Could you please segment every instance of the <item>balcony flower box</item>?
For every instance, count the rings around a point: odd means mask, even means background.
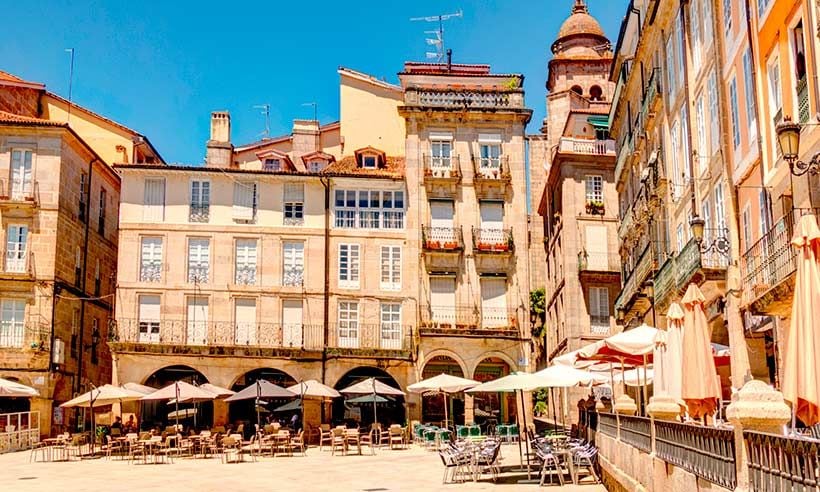
[[[477,245],[477,249],[481,251],[492,251],[493,247],[493,245],[489,243],[479,242]]]
[[[429,249],[440,249],[441,247],[441,242],[439,241],[427,241],[426,246]]]
[[[428,168],[425,168],[424,173],[425,176],[429,177],[433,175],[433,173],[432,169]]]
[[[453,178],[457,178],[458,176],[458,171],[456,170],[450,170],[449,173],[449,177]]]
[[[592,215],[604,215],[605,209],[604,203],[600,201],[588,201],[586,204],[586,213]]]
[[[456,249],[458,245],[457,244],[455,241],[444,242],[444,249],[451,250]]]

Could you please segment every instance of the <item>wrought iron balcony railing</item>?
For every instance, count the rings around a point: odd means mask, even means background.
[[[495,158],[487,157],[474,157],[473,162],[474,172],[476,180],[486,180],[509,181],[511,177],[508,160],[508,156],[504,155]]]
[[[652,112],[651,109],[657,99],[662,93],[662,74],[660,66],[652,69],[642,101],[641,108],[642,122],[647,123]]]
[[[514,251],[514,240],[511,228],[480,228],[472,227],[473,249],[475,253],[510,253]]]
[[[210,273],[209,265],[189,265],[187,278],[189,283],[207,283],[209,280],[209,271]]]
[[[447,156],[434,156],[427,154],[423,155],[424,167],[424,180],[434,180],[438,179],[447,180],[458,180],[462,177],[459,163],[459,156],[454,154]]]
[[[619,272],[621,263],[618,254],[606,252],[588,252],[583,250],[578,253],[578,268],[579,272]]]
[[[502,308],[494,308],[464,305],[451,306],[421,305],[420,310],[420,328],[421,332],[430,331],[449,333],[464,333],[488,331],[518,332],[518,315],[515,310]]]
[[[147,262],[141,264],[140,269],[140,282],[150,282],[152,283],[161,282],[162,272],[162,263],[158,262]]]
[[[283,286],[294,286],[299,287],[304,284],[304,266],[294,266],[292,267],[285,267],[283,273]]]
[[[464,248],[462,231],[460,227],[441,227],[423,226],[422,233],[423,249],[430,251],[437,251],[446,252],[450,251],[455,252],[460,251]]]
[[[43,350],[49,350],[50,329],[48,324],[34,321],[22,321],[3,321],[0,330],[0,349],[9,348],[23,348]]]
[[[357,323],[353,324],[347,323],[332,323],[328,348],[342,350],[381,350],[410,351],[413,345],[413,325],[402,325],[391,323],[382,323],[378,324],[368,323]]]
[[[235,283],[238,285],[256,285],[257,271],[256,265],[237,265],[235,273]]]
[[[8,250],[3,250],[2,273],[7,276],[22,277],[34,277],[35,273],[34,264],[34,252],[25,250]]]
[[[210,206],[207,204],[203,204],[199,205],[191,204],[189,210],[189,222],[196,223],[205,223],[209,222],[209,218]]]

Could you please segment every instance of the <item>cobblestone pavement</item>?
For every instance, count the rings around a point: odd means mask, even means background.
[[[225,492],[256,491],[322,490],[378,492],[399,491],[432,491],[436,490],[459,491],[490,490],[501,492],[523,490],[538,491],[538,484],[518,484],[517,480],[526,478],[526,474],[505,471],[495,484],[487,474],[478,482],[442,485],[443,466],[437,453],[413,447],[405,450],[377,450],[376,456],[332,456],[328,450],[309,449],[306,456],[261,458],[256,462],[223,465],[219,458],[202,459],[178,458],[171,464],[134,464],[116,459],[108,460],[104,458],[69,462],[31,463],[29,451],[0,455],[0,492],[14,492],[146,491],[221,491]],[[518,446],[505,445],[502,449],[502,466],[506,469],[518,465]],[[558,490],[567,491],[599,492],[605,490],[601,485],[568,485]]]

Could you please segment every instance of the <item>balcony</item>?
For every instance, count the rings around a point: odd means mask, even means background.
[[[796,251],[791,242],[795,225],[803,215],[810,214],[820,215],[820,209],[793,209],[772,226],[765,234],[742,255],[741,264],[743,279],[743,303],[755,314],[783,316],[790,316],[794,287],[794,274],[796,270]]]
[[[593,335],[602,335],[600,336],[609,335],[612,323],[611,320],[612,320],[611,316],[607,315],[603,316],[597,315],[589,315],[590,324],[590,328],[589,333]]]
[[[414,350],[413,325],[373,324],[350,324],[332,323],[330,327],[328,346],[327,351],[329,356],[362,358],[373,357],[386,357],[402,359],[409,359]]]
[[[660,310],[664,310],[674,298],[682,293],[690,283],[700,284],[706,281],[724,281],[726,277],[726,270],[728,266],[728,256],[714,250],[701,254],[701,247],[693,237],[676,256],[671,257],[664,263],[656,276],[654,284],[655,290],[655,307]],[[726,232],[712,229],[705,229],[705,238],[711,238],[725,239]],[[708,243],[710,239],[703,239]]]
[[[21,321],[4,323],[3,331],[0,331],[0,352],[4,349],[18,349],[49,350],[50,330],[50,325],[41,322],[29,321]],[[6,360],[7,364],[12,361]],[[3,355],[4,358],[9,356]]]
[[[156,283],[161,282],[162,278],[162,266],[163,266],[161,262],[145,262],[140,267],[140,278],[139,278],[141,282]]]
[[[422,229],[422,245],[425,262],[428,271],[458,271],[460,263],[460,256],[464,249],[463,237],[461,227],[438,227],[424,226]]]
[[[642,101],[640,114],[644,127],[644,131],[648,125],[652,120],[659,109],[662,99],[662,73],[660,68],[656,67],[651,72]]]
[[[210,209],[209,205],[197,205],[191,204],[189,210],[189,222],[194,223],[209,223],[209,215]]]
[[[471,337],[475,338],[498,337],[519,338],[518,314],[515,310],[496,308],[482,308],[478,306],[439,306],[421,305],[420,310],[420,316],[419,335],[427,336]]]
[[[620,259],[617,254],[605,252],[588,252],[584,250],[578,253],[578,264],[579,278],[582,283],[620,283]]]
[[[455,197],[458,192],[458,185],[461,181],[462,175],[460,170],[459,159],[458,155],[452,155],[448,157],[437,157],[425,154],[423,155],[424,169],[424,176],[423,181],[429,197]]]
[[[14,210],[31,212],[39,206],[39,189],[37,181],[22,183],[10,184],[8,179],[0,179],[0,210],[5,211]]]
[[[629,274],[618,297],[615,301],[615,309],[625,309],[627,319],[638,313],[642,313],[649,309],[651,302],[646,296],[642,295],[645,282],[650,278],[656,266],[651,246],[648,244],[636,263],[634,268]]]
[[[302,287],[304,282],[304,269],[303,265],[297,265],[295,266],[285,266],[283,270],[283,279],[282,286],[298,287]]]
[[[585,139],[568,137],[560,137],[557,153],[606,156],[615,156],[615,140],[609,140]]]
[[[2,268],[0,271],[0,279],[13,280],[33,280],[35,276],[34,259],[34,253],[30,251],[8,250],[3,250],[3,257]]]
[[[514,262],[513,255],[515,245],[511,228],[505,229],[497,228],[480,228],[472,227],[472,250],[475,260],[476,269],[480,272],[504,272],[508,270]]]
[[[508,155],[494,158],[473,157],[474,177],[473,182],[478,199],[505,199],[507,188],[511,181],[511,176]]]
[[[237,265],[235,273],[235,284],[240,285],[255,285],[257,277],[257,270],[256,265],[242,264],[244,265]]]
[[[470,110],[525,110],[523,90],[517,89],[510,90],[498,89],[433,89],[413,87],[406,87],[405,92],[405,103],[407,107],[423,107],[432,108]]]

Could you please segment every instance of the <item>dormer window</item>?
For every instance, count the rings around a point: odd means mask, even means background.
[[[263,165],[263,170],[268,171],[281,171],[282,167],[281,160],[276,158],[265,158]]]
[[[325,161],[319,160],[314,160],[309,162],[309,171],[312,172],[321,172],[325,165]]]
[[[376,155],[362,155],[362,167],[366,169],[377,169],[378,158]]]

